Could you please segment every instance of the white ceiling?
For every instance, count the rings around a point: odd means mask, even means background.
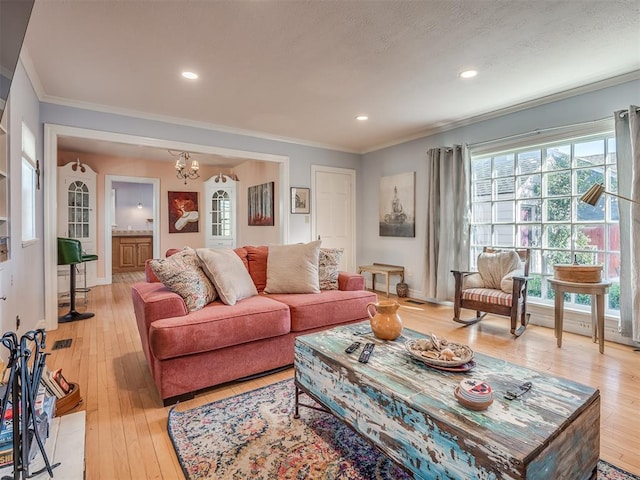
[[[637,78],[640,67],[640,0],[467,0],[372,1],[108,1],[36,0],[25,43],[25,62],[41,100],[254,134],[362,153],[478,119],[531,105],[543,97],[568,95],[571,90],[616,77]],[[475,79],[461,80],[457,73],[472,66],[480,72]],[[196,71],[201,78],[190,82],[180,77],[182,70]],[[368,122],[355,121],[357,114],[368,114]]]

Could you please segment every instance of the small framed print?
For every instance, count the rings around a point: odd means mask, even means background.
[[[308,188],[291,187],[291,214],[310,214],[310,189]]]

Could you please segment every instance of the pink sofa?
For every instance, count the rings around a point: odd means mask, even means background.
[[[315,332],[338,325],[367,319],[366,303],[376,301],[376,294],[364,290],[364,279],[361,275],[339,272],[339,290],[324,290],[317,294],[265,294],[268,247],[246,246],[235,250],[245,265],[260,295],[244,299],[232,306],[224,304],[218,299],[200,310],[189,312],[182,298],[165,287],[147,266],[147,281],[132,285],[132,296],[135,314],[144,352],[154,381],[165,406],[181,399],[192,398],[195,391],[245,377],[262,373],[293,364],[293,342],[298,335]]]

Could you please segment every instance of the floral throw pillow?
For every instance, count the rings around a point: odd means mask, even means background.
[[[338,285],[339,266],[343,253],[343,248],[321,248],[319,254],[319,284],[321,290],[338,290]]]
[[[150,261],[150,266],[153,272],[166,287],[183,298],[187,307],[190,312],[201,309],[209,303],[218,297],[215,289],[200,266],[200,262],[194,249],[186,248],[165,259],[155,259]]]

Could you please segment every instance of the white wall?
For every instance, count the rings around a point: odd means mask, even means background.
[[[146,220],[153,218],[153,185],[149,184],[144,184],[124,182],[112,182],[112,186],[115,191],[115,223],[114,230],[152,230],[152,224]],[[142,203],[142,208],[138,208],[138,203]]]
[[[20,336],[27,331],[44,325],[40,322],[44,319],[44,278],[43,274],[44,254],[42,242],[43,230],[43,189],[36,190],[36,234],[39,240],[23,247],[21,240],[22,236],[21,183],[21,139],[22,121],[26,124],[36,137],[37,158],[42,160],[43,137],[39,114],[39,101],[21,63],[19,62],[12,82],[9,103],[8,129],[9,133],[9,184],[10,194],[9,209],[10,260],[0,264],[2,288],[0,295],[8,298],[2,302],[2,318],[0,327],[3,333],[7,331],[14,331]],[[16,329],[16,318],[18,314],[21,320],[20,328]],[[6,349],[1,348],[0,355],[5,358]]]

